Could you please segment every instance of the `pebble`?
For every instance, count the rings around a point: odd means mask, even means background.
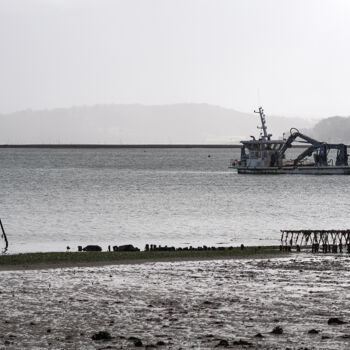
[[[223,340],[220,340],[218,344],[217,343],[216,347],[222,346],[225,347],[229,346],[229,344],[227,340],[221,339]]]
[[[143,345],[142,341],[141,340],[137,340],[134,342],[134,346],[137,347],[142,347]]]
[[[131,336],[127,339],[130,341],[137,341],[142,339],[132,336]]]
[[[283,330],[282,327],[278,326],[277,326],[270,332],[273,334],[283,334]]]
[[[91,339],[94,340],[111,340],[112,338],[109,332],[105,331],[98,331],[100,332],[93,334],[95,335],[92,335]]]
[[[346,322],[334,317],[335,318],[329,318],[328,323],[328,325],[338,325],[345,324]]]

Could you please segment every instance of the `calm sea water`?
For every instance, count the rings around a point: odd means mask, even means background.
[[[280,175],[269,176],[239,175],[227,168],[230,158],[239,158],[239,150],[223,149],[70,149],[59,150],[47,149],[1,149],[0,154],[0,190],[1,196],[0,215],[6,229],[10,245],[9,252],[40,251],[64,251],[68,244],[74,251],[78,245],[99,244],[105,249],[108,245],[133,244],[141,248],[147,243],[182,246],[189,245],[202,245],[279,244],[280,229],[321,228],[350,229],[350,176],[324,176]]]

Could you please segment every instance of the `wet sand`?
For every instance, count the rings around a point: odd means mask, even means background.
[[[111,265],[130,264],[139,264],[161,262],[175,262],[198,261],[224,260],[237,259],[269,259],[274,258],[277,256],[281,257],[288,256],[288,253],[275,252],[274,254],[258,253],[243,255],[222,256],[204,257],[176,257],[158,258],[136,259],[129,259],[105,261],[75,262],[42,263],[38,263],[15,265],[0,265],[0,271],[32,270],[49,269],[65,268],[80,267],[98,267]]]
[[[350,258],[344,257],[299,254],[286,257],[277,257],[269,259],[240,259],[172,262],[149,262],[142,264],[124,264],[95,267],[83,267],[31,270],[1,271],[0,298],[0,348],[13,349],[128,349],[132,348],[183,349],[243,348],[276,349],[350,349],[350,324],[328,325],[327,320],[333,316],[350,322]],[[90,339],[96,332],[105,330],[111,334],[112,340],[100,341]],[[277,326],[283,327],[283,334],[271,334],[272,329]],[[308,334],[314,328],[318,333]],[[259,332],[263,337],[255,337]]]

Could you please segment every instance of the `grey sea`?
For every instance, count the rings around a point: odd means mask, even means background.
[[[109,245],[132,244],[142,249],[146,243],[179,246],[218,245],[271,245],[279,244],[281,229],[321,228],[350,229],[350,176],[323,176],[281,175],[269,176],[239,175],[228,167],[230,158],[239,158],[239,149],[146,149],[0,149],[0,190],[1,196],[0,217],[4,224],[10,244],[9,253],[36,251],[65,251],[66,247],[76,250],[78,245],[99,244],[104,250]]]

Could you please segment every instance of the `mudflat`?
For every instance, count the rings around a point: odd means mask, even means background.
[[[151,262],[143,264],[121,264],[96,267],[81,267],[33,270],[1,271],[0,300],[1,313],[0,334],[0,345],[15,349],[31,348],[100,349],[158,348],[163,349],[195,348],[206,349],[220,348],[299,349],[348,349],[350,345],[350,302],[348,297],[350,260],[347,256],[310,255],[301,253],[294,255],[264,259],[255,258],[172,262]]]
[[[239,246],[231,249],[189,250],[163,251],[116,252],[56,252],[34,253],[0,255],[0,270],[33,269],[68,267],[97,266],[120,264],[138,264],[146,262],[188,261],[195,260],[227,259],[234,258],[270,257],[282,254],[277,246],[266,246],[262,247],[246,247],[242,250]]]
[[[0,266],[0,271],[32,270],[53,269],[63,268],[86,267],[101,267],[111,265],[121,265],[130,264],[135,265],[160,262],[175,262],[198,261],[224,260],[237,259],[270,259],[275,258],[276,254],[260,253],[262,254],[246,255],[230,256],[222,257],[218,256],[214,257],[178,257],[158,258],[136,259],[110,260],[102,261],[80,262],[66,262],[46,263],[42,263],[7,265]],[[290,255],[286,253],[280,254],[276,255],[280,257],[282,257]]]

